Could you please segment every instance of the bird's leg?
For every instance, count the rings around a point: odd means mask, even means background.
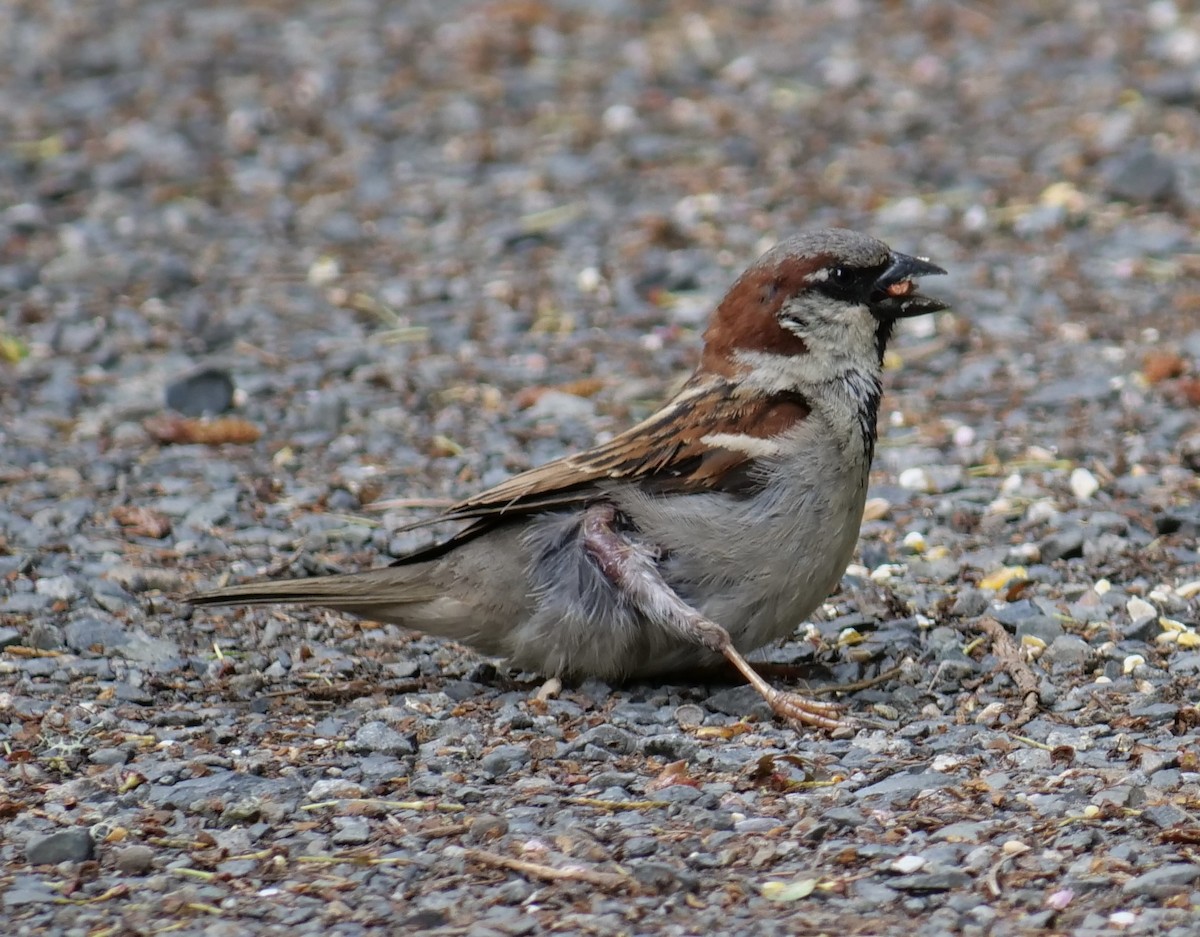
[[[704,616],[681,599],[661,576],[652,551],[622,535],[616,528],[617,510],[612,504],[600,503],[590,506],[585,512],[582,529],[584,547],[606,577],[632,601],[645,616],[673,630],[679,637],[723,655],[767,702],[776,714],[797,722],[831,730],[839,727],[839,706],[773,688],[739,653],[726,629]]]

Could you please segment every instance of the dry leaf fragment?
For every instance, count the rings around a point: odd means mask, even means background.
[[[806,879],[799,879],[789,882],[770,881],[763,883],[760,890],[763,897],[776,902],[790,902],[800,900],[812,894],[818,883],[817,879],[808,878]]]
[[[740,721],[732,724],[721,726],[701,726],[695,730],[695,734],[698,739],[722,739],[727,740],[753,731],[752,727],[746,723]]]
[[[657,777],[647,783],[646,788],[647,793],[678,785],[698,787],[700,782],[688,775],[688,765],[686,760],[680,760],[666,765]]]
[[[152,437],[163,444],[197,444],[218,445],[227,443],[248,444],[258,441],[262,431],[255,425],[241,418],[228,417],[209,420],[168,416],[161,416],[145,420],[143,426]]]
[[[165,514],[147,508],[130,505],[120,505],[113,508],[111,515],[125,530],[130,536],[144,536],[156,539],[161,539],[171,532],[171,521]]]
[[[1180,376],[1184,373],[1186,366],[1185,359],[1173,351],[1159,349],[1148,352],[1143,361],[1143,372],[1146,379],[1150,384],[1156,384],[1162,381]]]

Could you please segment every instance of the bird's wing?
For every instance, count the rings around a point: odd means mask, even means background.
[[[653,415],[610,440],[577,454],[563,457],[524,472],[451,506],[443,514],[409,525],[413,528],[449,521],[475,521],[448,540],[400,559],[398,564],[433,558],[503,522],[535,512],[584,504],[603,497],[603,482],[628,481],[661,495],[716,491],[746,495],[762,483],[756,464],[777,451],[773,438],[810,415],[809,405],[799,394],[749,395],[725,378],[708,375],[694,377],[677,396]]]

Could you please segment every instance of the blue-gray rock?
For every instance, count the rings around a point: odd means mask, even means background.
[[[1166,897],[1180,892],[1186,889],[1200,877],[1200,864],[1190,863],[1167,863],[1126,881],[1122,887],[1122,892],[1126,895],[1145,895],[1156,898]]]
[[[951,614],[957,617],[966,618],[975,618],[985,613],[988,609],[990,601],[987,595],[980,590],[972,587],[964,587],[959,591],[951,608]]]
[[[1038,545],[1042,562],[1051,563],[1057,560],[1082,557],[1085,538],[1083,530],[1077,526],[1072,526],[1051,534],[1040,541]]]
[[[213,368],[208,368],[185,377],[169,385],[166,389],[166,406],[190,417],[220,414],[231,408],[234,400],[235,386],[232,377],[225,371]]]
[[[367,842],[370,836],[370,826],[368,821],[361,817],[334,817],[333,822],[335,829],[331,836],[331,841],[336,845],[346,846],[359,845]]]
[[[54,601],[70,601],[79,595],[79,587],[71,576],[64,575],[39,578],[35,584],[36,593],[47,596]]]
[[[941,892],[970,886],[972,877],[963,871],[947,869],[905,875],[889,880],[888,884],[892,889],[913,893]]]
[[[363,724],[355,734],[349,745],[351,750],[364,753],[377,752],[390,755],[410,755],[416,753],[416,746],[410,737],[403,735],[382,722],[374,721]]]
[[[508,773],[528,763],[531,758],[527,746],[515,744],[501,745],[487,753],[480,759],[479,766],[484,773],[494,778]]]
[[[1038,615],[1021,621],[1016,627],[1016,637],[1020,639],[1028,636],[1037,638],[1049,645],[1064,633],[1061,623],[1055,619],[1048,616]]]
[[[1075,635],[1063,634],[1056,638],[1044,652],[1041,659],[1043,664],[1055,664],[1070,667],[1081,667],[1088,662],[1092,655],[1092,649],[1085,640]]]
[[[625,858],[644,858],[657,852],[659,848],[658,840],[650,836],[634,836],[626,841],[623,848]]]
[[[1127,714],[1131,717],[1144,719],[1152,723],[1167,722],[1174,720],[1179,713],[1180,709],[1179,704],[1160,702],[1130,708]]]
[[[1141,814],[1142,818],[1163,829],[1187,823],[1190,818],[1190,814],[1177,805],[1170,803],[1163,803],[1145,807]]]
[[[31,837],[26,843],[26,858],[30,865],[51,865],[66,861],[86,861],[94,856],[95,844],[89,830],[82,828],[75,828],[44,835]]]
[[[111,766],[125,764],[129,758],[130,752],[122,748],[110,747],[97,749],[89,754],[89,761],[95,764]]]
[[[1176,164],[1167,156],[1156,152],[1144,144],[1138,144],[1129,151],[1115,157],[1106,165],[1104,173],[1107,190],[1114,198],[1139,204],[1158,202],[1168,199],[1175,193],[1177,178]]]
[[[61,900],[62,896],[59,890],[53,887],[41,877],[25,876],[16,876],[12,882],[3,892],[3,905],[7,908],[13,908],[35,904],[51,904]]]
[[[855,791],[854,796],[859,799],[869,797],[913,794],[921,791],[939,789],[953,786],[958,783],[952,776],[940,772],[930,771],[918,773],[906,773],[896,774]]]
[[[597,749],[604,753],[606,757],[629,755],[637,750],[638,738],[629,732],[612,725],[599,725],[582,733],[566,747],[566,754],[579,754],[588,749]]]

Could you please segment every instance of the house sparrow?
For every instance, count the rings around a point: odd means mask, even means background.
[[[947,308],[917,291],[913,278],[946,272],[924,260],[895,252],[878,240],[846,230],[830,228],[789,238],[766,253],[736,281],[712,315],[698,367],[681,391],[659,411],[606,443],[534,468],[454,505],[432,521],[466,521],[458,533],[382,568],[359,573],[229,586],[187,598],[192,605],[291,603],[325,607],[453,639],[527,670],[558,677],[641,678],[729,661],[785,718],[825,728],[837,727],[838,706],[774,689],[742,655],[788,635],[837,587],[857,542],[875,442],[884,350],[896,320]]]

